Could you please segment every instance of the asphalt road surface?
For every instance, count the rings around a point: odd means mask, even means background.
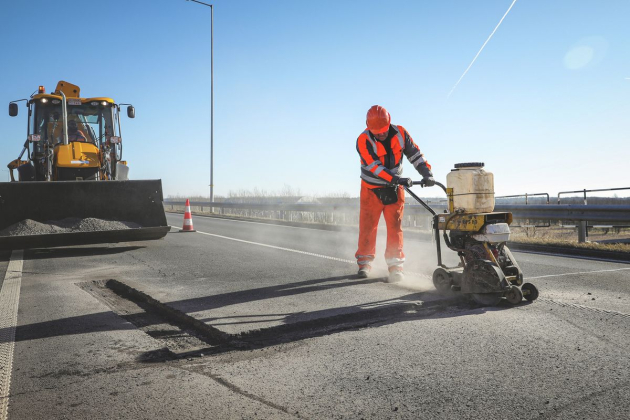
[[[527,280],[540,288],[541,296],[536,302],[484,308],[459,295],[439,295],[429,280],[435,265],[435,247],[429,242],[406,239],[406,280],[399,284],[386,284],[382,240],[377,249],[379,263],[369,279],[356,279],[356,234],[200,217],[193,218],[197,233],[179,233],[182,215],[168,215],[169,223],[176,227],[161,241],[35,250],[0,254],[0,404],[0,419],[247,419],[293,418],[316,419],[436,419],[630,418],[630,264],[529,253],[514,252]]]

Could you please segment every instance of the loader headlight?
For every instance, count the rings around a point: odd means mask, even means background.
[[[41,98],[41,103],[47,103],[48,101],[48,99],[46,98]]]
[[[102,101],[101,104],[103,106],[107,106],[107,102],[106,101]]]
[[[53,99],[51,102],[53,103],[51,104],[60,104],[61,101],[57,99]]]

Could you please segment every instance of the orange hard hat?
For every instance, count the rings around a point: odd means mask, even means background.
[[[390,115],[387,110],[383,107],[378,105],[374,105],[368,110],[366,118],[366,122],[368,130],[374,134],[380,134],[385,132],[389,130],[390,123],[391,119]]]

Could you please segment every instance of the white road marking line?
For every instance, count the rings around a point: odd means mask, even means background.
[[[195,232],[201,234],[235,241],[250,244],[261,246],[274,249],[297,253],[331,260],[348,263],[356,264],[356,260],[351,260],[345,259],[319,254],[277,246],[255,242],[234,238],[221,235],[214,234],[203,232],[198,230]],[[171,226],[172,228],[176,228],[175,226]]]
[[[595,273],[614,272],[619,271],[630,270],[630,268],[621,268],[617,269],[603,270],[588,271],[578,272],[566,273],[550,275],[539,276],[533,277],[528,277],[524,279],[526,280],[536,279],[565,276],[572,275],[590,274]]]
[[[271,245],[239,239],[216,234],[207,233],[197,230],[196,232],[204,235],[216,237],[259,246],[280,250],[311,256],[326,259],[347,263],[355,265],[357,264],[356,260],[351,260],[319,254],[293,249]],[[426,278],[431,277],[424,274],[406,271],[406,273],[412,275]],[[177,227],[170,225],[171,228],[179,229]]]
[[[6,420],[8,417],[8,408],[12,370],[15,334],[16,326],[23,265],[23,250],[13,251],[6,272],[0,293],[0,420]]]

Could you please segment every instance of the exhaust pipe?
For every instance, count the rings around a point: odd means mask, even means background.
[[[69,145],[68,130],[67,105],[67,101],[64,92],[60,90],[60,93],[62,97],[62,117],[63,139],[63,144],[65,145]]]

